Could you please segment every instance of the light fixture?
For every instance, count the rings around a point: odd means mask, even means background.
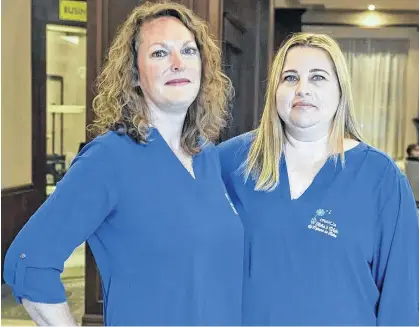
[[[368,10],[373,11],[376,9],[375,5],[372,4],[368,6]]]
[[[368,27],[376,27],[382,24],[379,16],[374,13],[371,12],[364,16],[361,22],[361,25]]]

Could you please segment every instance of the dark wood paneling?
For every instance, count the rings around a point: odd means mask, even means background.
[[[257,126],[262,111],[264,99],[268,69],[271,59],[273,39],[272,31],[273,21],[273,0],[224,0],[223,18],[223,59],[226,73],[232,80],[236,95],[230,105],[232,119],[227,130],[223,134],[222,139],[226,139],[251,130]]]
[[[419,118],[415,118],[412,120],[414,125],[416,129],[417,135],[417,142],[419,145]],[[419,114],[418,115],[419,117]]]
[[[244,75],[246,74],[245,68],[246,54],[244,51],[244,40],[247,29],[240,19],[228,12],[224,12],[223,27],[223,63],[225,72],[232,82],[235,91],[234,98],[228,103],[231,119],[228,124],[228,128],[223,132],[223,139],[227,139],[236,135],[240,134],[241,130],[246,129],[245,124],[245,117],[247,110],[252,110],[252,106],[246,106],[246,90],[243,89],[249,81],[245,81]],[[251,93],[248,89],[247,93]]]
[[[221,20],[222,0],[171,0],[173,2],[179,3],[193,10],[193,12],[208,23],[210,28],[210,32],[215,36],[218,41],[221,39]]]
[[[2,211],[1,228],[2,237],[1,244],[1,262],[2,268],[4,263],[4,257],[7,250],[15,237],[30,217],[36,210],[43,200],[43,198],[41,194],[35,190],[33,185],[31,184],[19,187],[6,189],[2,189],[1,200],[1,213]]]
[[[307,9],[285,9],[281,8],[275,10],[275,24],[274,49],[276,52],[284,40],[285,40],[289,37],[294,33],[301,32],[302,28],[302,16]]]
[[[265,96],[269,71],[273,56],[274,44],[274,1],[263,0],[258,2],[256,30],[257,32],[256,43],[255,60],[258,65],[258,70],[255,75],[260,77],[255,82],[255,88],[257,95],[254,106],[255,106],[254,119],[254,128],[258,125],[262,114],[265,100]]]
[[[86,125],[93,123],[93,111],[92,104],[95,94],[95,81],[102,64],[105,51],[108,46],[107,34],[108,24],[108,2],[100,0],[87,0],[87,56],[86,61],[87,65],[86,82]],[[101,286],[95,281],[98,274],[91,251],[86,243],[85,262],[85,313],[82,318],[82,326],[94,326],[103,325],[103,321],[101,299],[102,295],[96,293],[101,290]],[[86,140],[90,141],[92,136],[87,133]]]
[[[211,33],[212,33],[220,43],[222,36],[222,11],[223,1],[221,0],[206,1],[200,0],[194,0],[189,6],[189,8],[192,8],[194,12],[206,21],[209,25]]]

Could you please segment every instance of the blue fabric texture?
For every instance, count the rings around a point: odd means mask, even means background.
[[[419,234],[417,209],[409,183],[392,160],[383,153],[363,142],[345,153],[346,163],[344,169],[340,164],[330,160],[323,166],[308,189],[297,199],[291,199],[286,163],[281,159],[280,170],[280,183],[273,192],[254,191],[255,183],[250,177],[245,183],[240,166],[246,159],[255,134],[248,133],[227,141],[218,146],[224,180],[231,198],[243,222],[245,233],[245,250],[243,304],[243,325],[419,325],[418,295],[419,291]]]
[[[137,144],[127,136],[111,132],[96,138],[83,148],[54,192],[29,220],[17,236],[7,252],[5,260],[4,279],[12,288],[17,301],[26,298],[34,302],[57,303],[66,301],[65,290],[59,278],[65,261],[77,246],[86,240],[93,252],[101,277],[104,302],[104,320],[107,325],[241,325],[242,276],[244,243],[242,222],[231,206],[221,176],[218,154],[213,144],[203,144],[200,153],[194,156],[193,164],[196,180],[191,176],[173,153],[157,130],[152,127],[148,144]]]

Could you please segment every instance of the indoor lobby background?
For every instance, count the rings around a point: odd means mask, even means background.
[[[83,144],[90,140],[85,128],[92,120],[91,102],[94,96],[94,82],[117,27],[141,0],[89,0],[85,1],[47,0],[1,0],[1,176],[2,202],[1,206],[2,260],[11,241],[31,215],[54,189]],[[176,0],[190,8],[209,22],[212,33],[217,36],[222,49],[224,69],[233,82],[237,94],[228,106],[233,117],[223,135],[223,140],[250,130],[257,126],[261,114],[268,71],[273,56],[283,40],[293,32],[327,33],[339,41],[348,63],[354,92],[356,116],[368,141],[394,159],[402,171],[405,171],[406,148],[410,144],[418,143],[419,109],[419,0]],[[78,321],[86,325],[102,324],[100,280],[90,250],[82,244],[66,262],[62,280],[66,288],[69,303]],[[1,298],[1,325],[33,325],[22,306],[16,305],[8,287],[2,283]]]

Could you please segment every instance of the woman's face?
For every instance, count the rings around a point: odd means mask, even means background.
[[[303,136],[313,131],[320,137],[328,133],[331,122],[337,110],[340,99],[340,91],[337,77],[333,68],[333,64],[327,53],[322,49],[310,47],[302,47],[298,46],[290,49],[287,54],[276,95],[276,106],[278,114],[285,124],[286,128],[289,132],[296,132]]]
[[[152,103],[161,110],[168,111],[172,111],[183,110],[189,107],[196,98],[200,87],[201,75],[201,60],[197,45],[194,36],[177,18],[171,17],[161,17],[145,23],[141,27],[138,51],[139,82],[147,102]]]

